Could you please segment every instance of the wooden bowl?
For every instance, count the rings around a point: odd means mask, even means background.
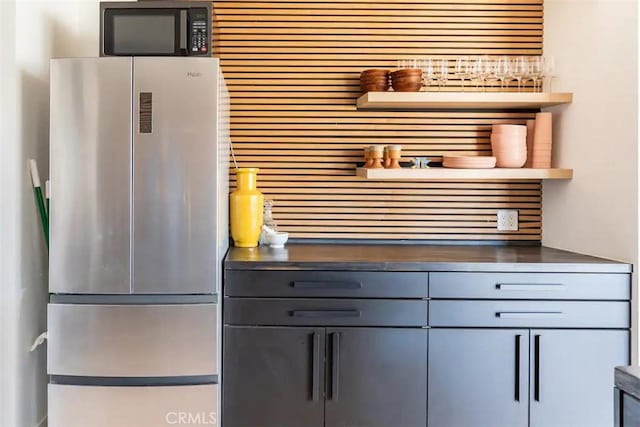
[[[388,74],[389,72],[389,70],[381,69],[368,69],[361,72],[361,75],[380,74]]]
[[[361,81],[360,83],[361,87],[363,85],[389,85],[389,81],[383,80],[379,81]]]
[[[397,76],[403,75],[420,74],[422,73],[422,69],[416,68],[413,68],[409,69],[402,69],[394,71],[390,74],[395,75],[399,75]]]
[[[420,76],[415,76],[413,77],[408,77],[396,78],[392,78],[392,82],[396,82],[401,84],[403,83],[407,83],[418,82],[422,81],[422,77]]]
[[[360,81],[361,83],[365,83],[374,82],[372,83],[379,82],[387,82],[390,80],[386,77],[378,77],[372,78],[374,77],[370,78],[361,78]]]
[[[389,74],[389,71],[385,70],[366,70],[361,73],[360,76],[361,79],[366,78],[388,78]]]
[[[394,90],[394,91],[401,92],[416,92],[420,90],[422,86],[422,85],[421,81],[413,82],[401,83],[394,81],[392,81],[392,86]]]
[[[365,81],[386,80],[390,79],[388,74],[382,74],[380,75],[361,75],[360,77],[360,81]]]

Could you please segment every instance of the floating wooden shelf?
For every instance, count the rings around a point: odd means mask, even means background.
[[[423,169],[412,169],[408,168],[394,169],[374,169],[356,168],[356,175],[365,179],[376,180],[452,180],[531,180],[554,179],[571,179],[573,175],[573,169],[534,169],[526,168],[512,169],[504,168],[482,169],[458,169],[438,167]]]
[[[507,92],[503,93],[491,92],[368,92],[357,99],[357,107],[361,109],[492,109],[533,109],[571,103],[573,98],[573,93],[545,93],[523,92]]]

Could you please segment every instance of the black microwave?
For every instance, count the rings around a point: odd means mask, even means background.
[[[154,0],[153,1],[119,2],[100,2],[100,56],[211,56],[212,22],[212,3],[208,1],[176,1]]]

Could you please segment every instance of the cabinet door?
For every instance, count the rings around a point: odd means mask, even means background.
[[[223,426],[231,427],[324,427],[324,377],[323,373],[324,341],[324,328],[276,327],[248,327],[224,326],[223,393]]]
[[[528,386],[529,332],[525,329],[494,330],[490,329],[431,329],[429,341],[429,376],[428,425],[432,427],[495,427],[499,426],[524,427],[528,425]]]
[[[391,426],[414,427],[422,427],[426,425],[428,333],[425,329],[373,328],[328,328],[327,333],[327,390],[325,415],[327,427],[347,426],[352,427],[386,427]]]
[[[611,392],[614,386],[614,367],[629,364],[629,331],[601,330],[531,330],[531,427],[596,427],[613,425],[614,417],[614,410]]]

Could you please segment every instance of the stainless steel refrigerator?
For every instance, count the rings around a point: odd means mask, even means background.
[[[52,59],[50,105],[51,238],[48,319],[49,427],[155,427],[167,425],[218,425],[221,315],[217,302],[222,276],[222,261],[228,247],[228,96],[217,58],[106,57],[103,58]]]

